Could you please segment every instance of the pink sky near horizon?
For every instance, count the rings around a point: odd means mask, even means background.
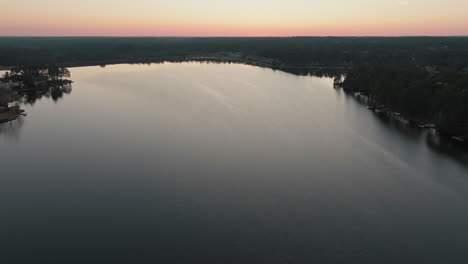
[[[464,14],[468,7],[468,1],[463,0],[410,0],[406,1],[376,0],[329,0],[325,4],[317,0],[291,0],[287,2],[276,0],[237,0],[235,4],[225,0],[200,0],[196,2],[185,0],[159,1],[155,0],[102,0],[98,1],[84,0],[79,1],[71,0],[17,0],[4,3],[4,10],[9,11],[0,17],[0,35],[29,36],[300,36],[395,36],[418,35],[468,35],[468,16]]]

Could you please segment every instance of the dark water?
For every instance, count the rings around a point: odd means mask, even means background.
[[[465,155],[454,149],[435,146],[428,131],[409,129],[375,116],[353,98],[332,88],[333,79],[296,76],[267,69],[241,65],[183,63],[146,66],[120,66],[72,68],[73,92],[56,101],[45,97],[24,107],[29,115],[21,121],[0,125],[0,263],[468,263],[468,168]]]

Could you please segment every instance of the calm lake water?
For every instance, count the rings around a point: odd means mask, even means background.
[[[468,263],[468,167],[465,155],[450,147],[438,147],[431,136],[431,132],[408,128],[377,116],[352,97],[332,88],[333,79],[301,76],[245,65],[187,63],[178,64],[167,63],[156,65],[124,65],[71,68],[73,91],[60,99],[44,98],[24,107],[28,116],[16,122],[0,125],[0,263],[380,263]]]

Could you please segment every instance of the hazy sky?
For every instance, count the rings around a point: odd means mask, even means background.
[[[468,35],[468,0],[0,0],[3,13],[0,17],[0,35],[95,35],[128,36],[280,36],[303,35],[461,35]]]

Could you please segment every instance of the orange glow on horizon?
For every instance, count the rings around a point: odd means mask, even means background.
[[[110,0],[93,1],[89,0],[76,1],[72,0],[45,0],[41,1],[19,0],[6,3],[7,10],[11,11],[0,17],[0,35],[69,36],[389,36],[412,35],[468,35],[468,18],[463,10],[468,10],[468,1],[452,0],[441,1],[437,0],[388,1],[380,0],[356,0],[352,1],[334,0],[324,3],[313,0],[290,0],[290,3],[274,0],[240,0],[237,5],[221,0],[200,0],[196,3],[186,0],[158,1],[140,0],[115,2]]]

